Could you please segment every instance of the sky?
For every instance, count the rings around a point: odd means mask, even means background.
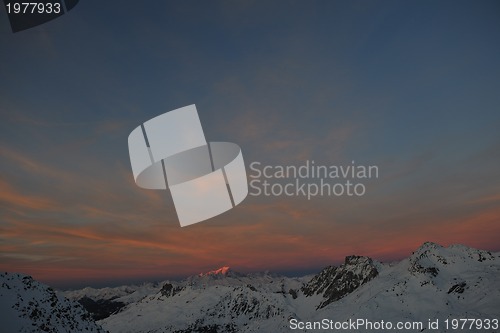
[[[46,24],[12,34],[4,8],[0,12],[0,270],[30,274],[35,278],[59,288],[112,285],[123,283],[185,277],[225,266],[241,272],[268,271],[296,276],[318,270],[327,265],[340,264],[347,255],[366,255],[381,261],[401,260],[427,240],[446,246],[457,243],[492,251],[500,251],[500,2],[494,1],[383,1],[146,1],[82,1],[70,12]],[[366,181],[366,194],[351,197],[249,196],[236,208],[204,222],[180,228],[170,192],[141,189],[134,184],[126,139],[132,130],[145,121],[163,113],[195,103],[208,141],[232,141],[241,147],[248,175],[252,161],[267,165],[302,165],[308,160],[324,165],[377,165],[380,177]]]

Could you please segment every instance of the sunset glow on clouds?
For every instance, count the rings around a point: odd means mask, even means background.
[[[459,3],[451,15],[444,4],[410,4],[411,10],[398,3],[318,3],[294,3],[285,15],[277,3],[248,5],[227,3],[218,5],[158,4],[151,17],[141,15],[126,4],[115,13],[109,7],[96,17],[91,3],[82,3],[63,19],[19,34],[0,28],[2,42],[0,92],[0,270],[26,273],[60,287],[182,277],[225,266],[244,272],[269,271],[291,274],[311,271],[342,262],[345,256],[355,254],[390,261],[405,257],[427,240],[446,245],[458,243],[489,250],[500,250],[500,161],[499,64],[499,22],[492,13],[493,3]],[[367,193],[361,197],[247,197],[239,206],[215,218],[186,228],[180,228],[169,191],[140,190],[133,181],[127,147],[128,133],[144,120],[174,108],[196,103],[206,136],[216,141],[236,142],[242,149],[247,168],[254,161],[270,165],[301,165],[308,159],[324,165],[362,164],[379,166],[380,176],[367,182]],[[189,24],[182,19],[189,13]]]

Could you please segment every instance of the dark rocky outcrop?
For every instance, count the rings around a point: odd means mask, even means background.
[[[339,266],[331,266],[327,267],[314,277],[302,288],[302,292],[307,296],[311,296],[315,294],[322,294],[324,299],[317,307],[322,308],[331,303],[340,299],[346,295],[352,292],[360,286],[371,280],[379,274],[371,258],[360,256],[347,256],[345,260],[344,264]]]

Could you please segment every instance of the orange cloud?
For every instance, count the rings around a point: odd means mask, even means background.
[[[454,214],[435,206],[408,208],[395,196],[387,196],[370,203],[363,199],[354,201],[343,198],[321,198],[309,201],[302,198],[261,198],[249,197],[238,207],[212,220],[185,228],[179,228],[174,208],[167,191],[148,191],[137,188],[130,174],[123,165],[118,165],[112,180],[80,178],[68,172],[64,173],[71,186],[61,180],[61,193],[49,193],[43,197],[24,193],[13,184],[0,177],[0,202],[9,209],[2,212],[0,230],[0,269],[28,273],[49,282],[59,279],[84,279],[162,276],[184,276],[226,265],[245,271],[271,270],[280,271],[319,267],[341,262],[347,254],[369,255],[376,259],[389,260],[405,257],[424,241],[431,240],[445,245],[458,242],[482,248],[497,249],[499,244],[495,237],[500,230],[499,223],[500,210],[492,205],[498,197],[487,197],[469,204],[467,211]],[[20,170],[58,181],[59,171],[16,152],[4,148],[1,152],[3,156],[20,165]]]
[[[7,206],[11,208],[19,209],[40,210],[54,210],[58,208],[58,203],[48,198],[37,196],[29,195],[25,195],[21,193],[3,179],[0,177],[0,202]]]

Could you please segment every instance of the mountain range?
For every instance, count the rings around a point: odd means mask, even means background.
[[[10,313],[11,327],[28,327],[21,332],[36,332],[30,327],[47,328],[46,332],[102,331],[139,333],[168,332],[182,333],[195,332],[288,332],[292,329],[306,332],[337,329],[344,325],[352,332],[380,332],[396,330],[396,325],[407,325],[408,331],[421,332],[456,332],[455,324],[461,326],[464,319],[469,320],[460,332],[500,332],[498,325],[500,314],[500,254],[457,245],[445,247],[427,241],[409,257],[397,263],[382,263],[364,256],[348,256],[342,265],[325,267],[319,274],[296,278],[292,278],[269,273],[242,274],[225,267],[209,272],[189,277],[185,280],[97,289],[89,288],[55,293],[52,289],[19,274],[6,273],[1,275],[1,309]],[[72,325],[78,329],[60,329],[65,325]]]

